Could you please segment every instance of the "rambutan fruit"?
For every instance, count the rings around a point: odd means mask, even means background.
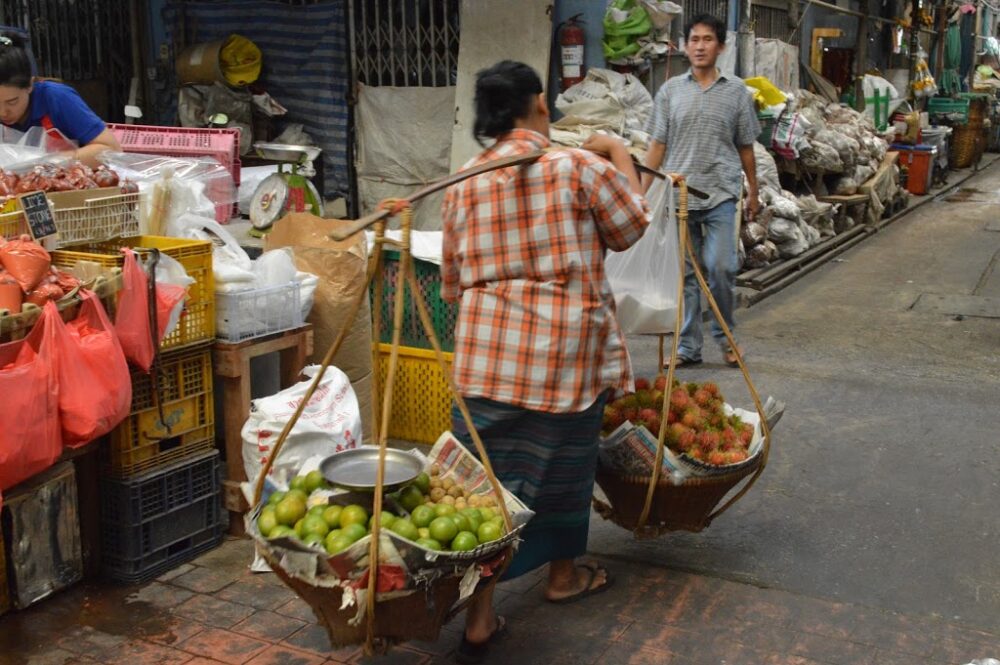
[[[690,399],[687,393],[682,389],[675,389],[671,394],[670,400],[672,406],[682,413],[690,404]]]
[[[642,422],[647,422],[653,419],[659,420],[660,415],[659,412],[654,409],[650,408],[644,408],[639,411],[638,417]]]
[[[695,402],[700,406],[704,407],[708,407],[712,399],[712,395],[708,392],[702,389],[699,389],[694,392],[693,397]]]
[[[697,436],[694,431],[686,428],[678,434],[677,441],[678,448],[683,451],[689,451],[696,448]]]
[[[720,392],[717,384],[713,382],[705,382],[702,386],[702,390],[704,390],[714,397],[719,396]]]
[[[719,447],[720,439],[718,432],[710,431],[704,431],[699,434],[698,441],[699,446],[706,454]]]
[[[707,454],[707,460],[709,464],[720,466],[728,463],[728,454],[721,451],[715,450]]]
[[[655,389],[661,392],[665,392],[666,390],[667,379],[666,375],[661,373],[656,376],[653,384]]]
[[[651,384],[649,380],[643,377],[639,377],[634,380],[636,392],[643,390],[648,390],[651,388]]]

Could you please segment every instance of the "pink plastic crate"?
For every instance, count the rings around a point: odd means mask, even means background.
[[[238,190],[241,168],[239,143],[240,131],[234,128],[215,129],[115,124],[107,124],[120,143],[124,152],[140,153],[176,157],[212,157],[229,170],[233,177],[234,185]],[[220,204],[216,206],[216,220],[222,223],[239,214],[238,203]],[[213,197],[210,190],[208,196]]]

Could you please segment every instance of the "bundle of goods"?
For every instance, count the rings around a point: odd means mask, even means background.
[[[129,180],[121,181],[118,174],[113,170],[103,165],[93,169],[78,160],[65,166],[49,163],[36,165],[30,170],[21,174],[0,169],[0,205],[7,198],[32,191],[59,192],[121,186],[121,193],[138,193],[137,185]]]
[[[285,490],[277,489],[259,501],[246,520],[247,532],[257,542],[257,549],[280,578],[310,604],[328,629],[332,645],[341,646],[366,640],[365,614],[369,603],[369,565],[372,540],[377,538],[378,554],[374,632],[380,640],[435,639],[442,624],[475,590],[480,580],[494,576],[533,513],[511,493],[503,491],[504,506],[500,506],[482,464],[449,433],[443,434],[426,458],[415,452],[408,454],[421,460],[424,469],[411,483],[382,497],[388,509],[373,515],[374,486],[367,491],[333,489],[325,478],[331,476],[329,464],[340,456],[374,450],[362,448],[339,453],[321,460],[317,457],[307,460]],[[276,488],[280,484],[268,476],[267,483]],[[511,516],[509,530],[504,514]]]
[[[847,196],[857,194],[863,185],[872,178],[885,158],[889,145],[876,129],[868,117],[842,104],[831,104],[806,90],[799,90],[795,95],[791,95],[777,123],[772,144],[776,153],[784,158],[796,160],[806,171],[819,176],[811,193],[798,195],[782,188],[773,158],[763,146],[755,145],[762,214],[741,233],[743,264],[748,269],[765,267],[773,261],[795,257],[827,238],[848,230],[859,221],[845,215],[838,215],[838,205],[819,201],[816,196],[832,195]],[[898,170],[894,175],[894,182],[898,183]]]
[[[648,474],[653,470],[657,441],[662,427],[666,427],[663,469],[672,474],[675,481],[682,482],[687,476],[710,475],[729,472],[752,460],[761,451],[761,436],[757,414],[735,409],[726,404],[716,384],[712,382],[681,384],[675,380],[669,395],[669,406],[666,423],[661,420],[667,377],[659,374],[653,382],[643,379],[636,380],[636,392],[623,395],[605,407],[600,458],[601,464],[613,472],[633,474]]]
[[[20,313],[25,303],[40,307],[49,301],[57,301],[78,290],[81,282],[72,275],[52,266],[50,254],[29,236],[24,235],[16,239],[8,241],[0,240],[0,309],[12,314]]]

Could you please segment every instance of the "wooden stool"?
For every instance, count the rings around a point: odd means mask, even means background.
[[[225,507],[230,511],[230,534],[240,536],[244,535],[243,515],[249,508],[239,486],[246,478],[242,453],[241,431],[249,414],[251,399],[250,359],[275,352],[279,353],[281,389],[287,388],[297,382],[307,358],[313,351],[313,332],[311,323],[295,329],[255,338],[234,344],[218,342],[213,346],[213,359],[214,373],[220,379],[222,387],[222,419],[225,430],[225,448],[227,471],[227,478],[224,482]]]

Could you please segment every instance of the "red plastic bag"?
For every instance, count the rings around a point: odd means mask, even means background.
[[[54,304],[48,302],[34,327],[25,339],[0,345],[0,393],[3,397],[0,421],[0,490],[7,489],[48,468],[59,458],[62,450],[59,420],[59,399],[58,366],[52,321],[60,317]]]
[[[148,278],[144,271],[138,263],[135,252],[127,248],[122,250],[125,257],[122,275],[123,286],[119,301],[115,327],[121,346],[126,358],[141,369],[148,372],[155,356],[155,349],[151,333],[149,315]]]
[[[128,415],[131,406],[132,392],[131,379],[127,363],[116,333],[101,304],[91,292],[85,292],[78,317],[66,325],[57,319],[54,326],[57,353],[59,358],[59,409],[63,445],[70,447],[79,447],[109,432]]]
[[[51,264],[51,257],[46,250],[27,235],[23,235],[19,238],[6,243],[0,246],[0,262],[10,275],[14,277],[21,287],[24,293],[31,293],[49,272]]]
[[[187,288],[171,284],[156,283],[156,290],[158,339],[161,343],[167,332],[167,325],[173,320],[172,330],[178,324],[180,312],[174,310],[187,298]]]

